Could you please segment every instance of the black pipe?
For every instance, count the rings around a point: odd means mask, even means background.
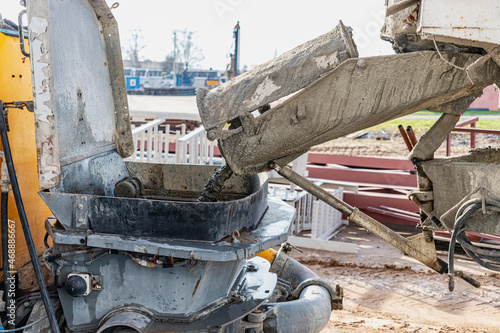
[[[0,133],[4,154],[5,161],[7,165],[10,180],[17,208],[31,260],[40,290],[46,311],[53,333],[60,333],[60,332],[56,318],[50,299],[48,291],[42,273],[28,221],[24,207],[14,166],[8,137],[4,113],[3,102],[0,100]]]
[[[9,237],[8,232],[8,192],[1,191],[1,202],[0,206],[1,220],[1,230],[2,252],[3,275],[4,279],[4,297],[6,308],[10,305],[9,288],[9,280],[10,276],[8,246],[8,241]],[[8,320],[5,326],[6,329],[10,329],[15,328],[10,323],[12,322]]]

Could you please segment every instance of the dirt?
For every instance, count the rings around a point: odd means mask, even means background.
[[[388,133],[374,132],[369,132],[365,134],[365,138],[355,139],[350,139],[343,137],[311,148],[311,152],[319,153],[345,155],[353,156],[386,157],[407,159],[408,151],[399,133],[393,132]],[[451,155],[466,154],[470,149],[470,135],[465,133],[454,133],[452,136]],[[490,146],[496,146],[499,136],[482,134],[477,134],[476,145],[477,148],[482,148]],[[444,142],[436,152],[435,157],[442,157],[446,156],[446,142]],[[417,138],[421,137],[417,134]]]
[[[338,284],[344,289],[344,309],[332,312],[329,324],[322,332],[475,332],[500,332],[500,274],[479,267],[474,263],[463,258],[456,260],[456,266],[482,283],[481,288],[477,289],[460,280],[456,280],[456,289],[452,292],[448,291],[448,276],[436,273],[357,226],[350,226],[341,232],[335,241],[357,243],[358,249],[357,254],[347,254],[308,250],[303,249],[304,253],[292,252],[292,256],[306,265],[324,279],[333,285]],[[419,232],[412,229],[398,230],[406,236]],[[445,255],[439,255],[443,260],[448,261]]]
[[[359,246],[356,254],[346,254],[307,250],[302,254],[295,252],[294,256],[333,285],[338,284],[344,288],[344,309],[332,312],[329,324],[322,332],[475,332],[500,332],[500,274],[484,269],[463,257],[455,261],[458,268],[481,282],[482,287],[477,289],[460,280],[456,280],[456,289],[452,293],[448,289],[448,277],[434,272],[361,228],[350,226],[340,233],[336,241],[355,243]],[[408,154],[407,148],[398,133],[369,132],[363,138],[357,139],[342,138],[311,148],[312,152],[356,156],[388,157],[406,159]],[[452,137],[451,155],[466,154],[470,149],[470,135],[462,133],[454,133]],[[477,135],[477,148],[497,145],[498,137],[489,135]],[[436,152],[435,157],[446,157],[446,142]],[[399,229],[406,237],[419,232],[413,229]],[[439,257],[448,262],[445,250]]]

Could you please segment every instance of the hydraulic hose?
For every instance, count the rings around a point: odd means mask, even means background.
[[[488,213],[492,211],[497,212],[500,210],[500,201],[489,199],[485,199],[484,204],[482,199],[473,199],[464,203],[457,212],[454,227],[450,241],[448,257],[449,261],[448,274],[450,279],[449,284],[449,289],[453,291],[454,287],[453,278],[455,274],[454,269],[454,253],[457,240],[458,241],[468,256],[483,267],[496,271],[500,271],[500,251],[494,250],[483,249],[473,245],[467,237],[465,230],[465,224],[471,216],[474,213],[483,209],[483,204],[485,209]]]
[[[53,333],[60,333],[59,327],[57,321],[49,296],[48,290],[44,280],[34,243],[31,233],[23,202],[12,157],[9,140],[8,138],[5,118],[3,110],[3,102],[0,100],[0,132],[1,140],[4,152],[5,163],[6,163],[17,209],[23,230],[26,242],[35,274],[37,279],[45,308]]]

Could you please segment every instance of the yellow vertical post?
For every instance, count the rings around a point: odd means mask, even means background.
[[[34,114],[25,108],[21,109],[10,108],[8,114],[8,123],[11,130],[8,134],[20,189],[37,252],[40,256],[44,249],[43,238],[45,234],[44,221],[52,213],[38,195],[38,185],[37,158],[35,136]],[[31,69],[29,59],[20,53],[19,38],[8,33],[0,32],[0,99],[5,103],[10,103],[18,101],[32,101]],[[30,259],[19,218],[12,193],[9,193],[9,219],[16,222],[16,247],[15,266],[19,268],[28,263]],[[29,43],[26,38],[25,45]]]

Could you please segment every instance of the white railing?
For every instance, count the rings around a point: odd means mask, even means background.
[[[176,163],[205,164],[214,165],[215,142],[209,141],[206,137],[206,132],[203,125],[194,130],[186,134],[186,125],[182,124],[182,129],[175,132],[175,150],[173,153],[169,152],[170,136],[170,125],[165,125],[165,132],[159,129],[160,125],[165,122],[165,118],[160,118],[151,121],[132,130],[133,141],[136,148],[136,153],[126,160],[135,161],[157,163]]]
[[[187,134],[176,141],[176,163],[205,164],[213,165],[214,163],[215,141],[209,141],[206,136],[206,132],[203,126],[201,126]]]
[[[166,121],[163,117],[149,122],[137,128],[132,129],[133,142],[137,152],[131,156],[128,160],[146,162],[167,163],[175,161],[175,156],[171,157],[169,154],[169,144],[170,126],[166,124],[165,132],[159,130],[159,125]]]
[[[334,236],[334,235],[342,226],[348,223],[342,219],[342,215],[340,212],[324,202],[316,198],[313,198],[311,238],[316,239],[327,240]],[[343,187],[339,187],[338,189],[332,190],[328,190],[329,193],[341,200],[343,199]]]
[[[330,206],[305,191],[297,192],[295,189],[281,185],[275,185],[269,184],[269,195],[286,201],[296,209],[296,216],[294,220],[290,231],[292,235],[297,235],[305,230],[311,230],[311,238],[316,239],[327,240],[332,237],[337,230],[346,223],[342,219],[342,214]],[[343,199],[343,188],[341,187],[334,190],[328,190],[329,193],[340,199]],[[322,183],[315,183],[320,186]]]

